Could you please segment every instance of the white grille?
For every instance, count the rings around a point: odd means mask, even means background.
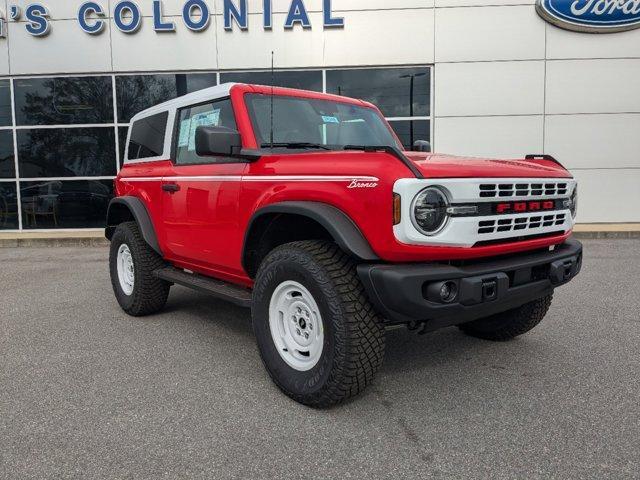
[[[449,246],[472,247],[480,242],[510,241],[514,238],[523,238],[569,231],[573,228],[574,220],[568,207],[563,206],[557,210],[545,211],[511,212],[503,214],[484,214],[494,210],[482,204],[506,202],[538,202],[551,200],[559,204],[558,200],[567,199],[571,196],[576,186],[576,180],[569,178],[515,178],[465,178],[443,179],[399,179],[394,185],[394,192],[400,194],[402,199],[402,221],[394,227],[394,236],[402,243],[412,245]],[[426,186],[438,186],[446,192],[452,204],[464,205],[468,204],[479,205],[483,214],[479,216],[467,216],[451,217],[442,230],[436,235],[428,237],[417,230],[411,220],[411,204],[416,195]]]
[[[539,215],[539,214],[526,217],[508,218],[498,218],[490,220],[485,220],[479,221],[478,228],[478,234],[483,235],[493,234],[497,232],[518,232],[523,231],[528,234],[530,230],[541,229],[556,226],[562,226],[567,218],[567,213],[557,213],[559,214]]]
[[[541,197],[561,195],[566,195],[568,192],[568,183],[565,182],[561,183],[557,182],[531,183],[488,183],[479,185],[479,198],[498,198],[521,197]]]

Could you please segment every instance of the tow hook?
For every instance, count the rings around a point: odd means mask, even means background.
[[[557,285],[568,282],[572,278],[579,273],[581,265],[581,260],[580,256],[570,257],[570,258],[561,260],[551,263],[549,277],[553,285]]]
[[[497,293],[498,289],[496,280],[490,280],[488,281],[484,281],[482,285],[482,301],[494,301],[497,297]]]

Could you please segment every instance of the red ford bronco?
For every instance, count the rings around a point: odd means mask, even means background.
[[[228,83],[161,104],[135,116],[129,129],[125,162],[115,182],[116,195],[108,209],[106,236],[111,240],[110,271],[114,293],[123,310],[133,316],[149,315],[164,308],[172,284],[195,288],[251,309],[253,328],[264,365],[275,383],[294,400],[315,407],[331,406],[362,391],[372,380],[383,359],[387,326],[402,325],[424,332],[455,325],[469,335],[490,340],[507,340],[529,331],[541,321],[549,309],[554,289],[570,281],[581,270],[582,244],[570,238],[577,207],[577,185],[571,174],[550,156],[532,155],[513,161],[484,160],[405,151],[376,106],[359,100],[305,91]]]

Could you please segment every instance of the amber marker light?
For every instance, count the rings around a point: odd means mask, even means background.
[[[393,195],[393,223],[394,225],[398,225],[401,221],[401,197],[399,194],[395,193]]]

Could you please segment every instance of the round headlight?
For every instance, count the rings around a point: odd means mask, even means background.
[[[448,219],[447,209],[449,205],[446,195],[438,188],[434,187],[428,187],[418,193],[413,202],[412,207],[412,221],[415,227],[422,233],[429,236],[434,235],[443,229]]]
[[[571,198],[571,205],[570,210],[573,218],[575,219],[577,215],[578,203],[578,186],[576,185]]]

